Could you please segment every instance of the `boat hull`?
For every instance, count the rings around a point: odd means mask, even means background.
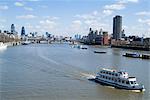
[[[94,53],[105,53],[107,52],[99,51],[94,51]]]
[[[94,79],[91,80],[96,82],[97,83],[98,83],[102,85],[111,86],[115,88],[129,90],[142,92],[145,91],[144,87],[141,87],[143,86],[136,88],[138,87],[131,87],[120,85],[119,84],[106,81],[98,79],[99,78],[96,78]]]

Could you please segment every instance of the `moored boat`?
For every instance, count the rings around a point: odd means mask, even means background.
[[[80,49],[87,49],[87,47],[83,47]]]
[[[88,48],[82,45],[74,45],[71,47],[75,48],[82,49],[88,49]]]
[[[126,53],[122,56],[128,57],[137,58],[147,59],[150,59],[150,54],[144,54],[132,53]]]
[[[97,74],[94,80],[97,82],[98,82],[105,85],[112,86],[116,88],[129,90],[143,92],[141,91],[145,91],[144,85],[138,84],[138,83],[135,77],[132,77],[128,76],[128,73],[124,71],[119,71],[108,69],[104,69],[104,68],[100,70]]]
[[[150,54],[142,54],[141,58],[144,59],[150,59]]]
[[[140,58],[141,57],[140,54],[136,53],[126,53],[122,56],[129,57],[136,58]]]
[[[94,51],[94,53],[107,53],[104,51]]]

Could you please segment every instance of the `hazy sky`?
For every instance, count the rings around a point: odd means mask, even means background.
[[[141,36],[144,35],[150,37],[150,1],[148,0],[0,0],[0,29],[3,30],[10,30],[10,26],[12,23],[16,25],[16,30],[20,35],[21,27],[24,26],[27,34],[28,32],[34,31],[38,32],[40,34],[47,32],[46,31],[52,34],[57,35],[63,35],[72,36],[77,33],[81,34],[82,35],[87,35],[90,27],[94,29],[100,30],[101,28],[105,31],[108,31],[110,35],[112,32],[112,20],[115,15],[121,15],[123,18],[123,27],[125,30],[125,34],[128,35],[137,35]]]

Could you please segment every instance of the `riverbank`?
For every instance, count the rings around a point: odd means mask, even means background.
[[[150,47],[138,46],[122,46],[124,45],[120,46],[122,45],[117,46],[115,45],[111,45],[112,48],[119,48],[128,49],[137,50],[150,51]]]
[[[15,46],[21,45],[21,42],[6,42],[8,43],[3,43],[6,44],[8,47]]]

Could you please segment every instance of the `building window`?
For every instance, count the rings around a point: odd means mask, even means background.
[[[122,80],[122,83],[124,83],[124,80]]]

